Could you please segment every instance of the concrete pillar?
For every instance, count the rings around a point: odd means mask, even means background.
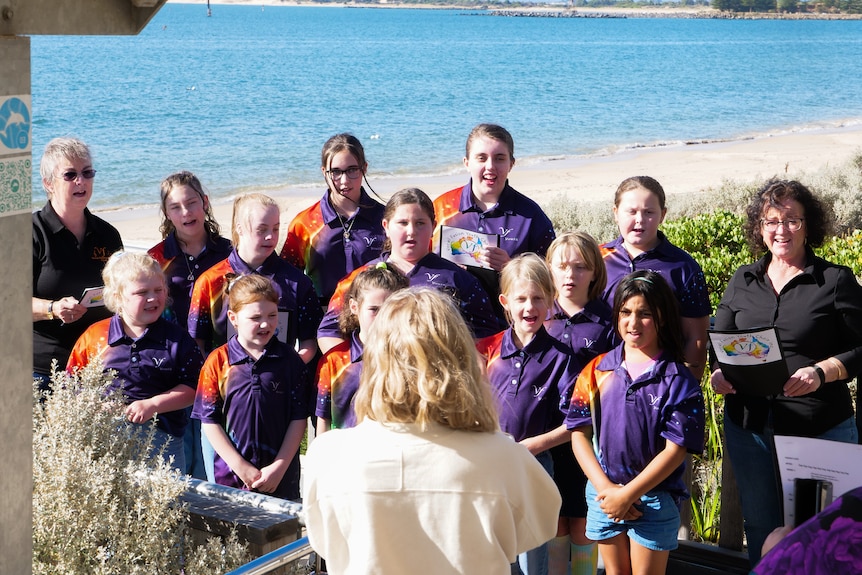
[[[32,294],[32,259],[31,180],[32,162],[30,144],[31,111],[30,106],[31,75],[30,66],[30,38],[22,36],[0,36],[0,174],[0,244],[3,256],[2,264],[4,272],[0,276],[0,392],[0,443],[3,447],[3,469],[0,473],[0,492],[2,496],[0,507],[0,574],[26,574],[32,571],[32,520],[31,505],[32,481],[32,322],[30,301]]]

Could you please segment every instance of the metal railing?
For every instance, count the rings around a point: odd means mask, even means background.
[[[276,569],[288,565],[305,557],[310,556],[313,552],[307,537],[303,537],[295,541],[258,558],[230,572],[225,575],[262,575],[270,573]]]

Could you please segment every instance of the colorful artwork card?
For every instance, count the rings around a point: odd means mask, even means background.
[[[484,249],[490,246],[497,247],[499,243],[499,236],[495,234],[489,234],[448,226],[441,226],[439,249],[439,255],[445,259],[458,264],[489,269],[491,267],[481,262],[480,257]]]
[[[719,331],[715,330],[709,332],[711,347],[726,379],[733,384],[738,392],[752,395],[767,396],[779,394],[790,376],[781,348],[778,336],[773,327],[750,330]]]
[[[86,288],[79,300],[80,304],[88,308],[102,306],[104,305],[103,294],[103,285],[98,287],[94,287]]]

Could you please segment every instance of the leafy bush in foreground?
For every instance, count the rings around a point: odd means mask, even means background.
[[[54,393],[43,399],[37,392],[34,398],[33,421],[33,573],[77,575],[106,574],[171,574],[200,575],[226,572],[250,561],[245,549],[233,537],[224,542],[212,537],[205,546],[195,547],[188,527],[186,506],[179,502],[179,497],[187,488],[186,482],[158,458],[143,462],[138,454],[147,452],[151,437],[138,432],[124,420],[122,398],[117,394],[105,395],[111,377],[102,373],[102,366],[95,362],[72,376],[60,371],[53,376]]]

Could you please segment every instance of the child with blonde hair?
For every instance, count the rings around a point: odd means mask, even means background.
[[[209,355],[202,369],[192,416],[202,421],[202,430],[215,450],[214,473],[216,483],[238,488],[253,490],[292,500],[299,498],[299,446],[306,429],[308,384],[305,365],[295,350],[277,339],[279,295],[272,280],[257,274],[249,274],[229,279],[226,289],[229,300],[228,318],[237,333]]]
[[[478,342],[477,347],[487,363],[488,376],[499,413],[501,428],[527,447],[548,472],[549,476],[554,476],[550,448],[570,442],[570,434],[562,424],[571,388],[578,373],[578,367],[570,348],[549,335],[544,327],[554,296],[553,280],[545,262],[537,254],[520,254],[505,264],[500,279],[501,292],[499,300],[510,322],[508,329]],[[531,575],[546,573],[548,564],[547,540],[541,545],[521,555],[513,571]]]
[[[355,407],[359,422],[355,428],[333,430],[317,438],[310,446],[305,460],[303,506],[311,547],[324,557],[333,573],[505,573],[518,554],[553,537],[560,500],[552,480],[525,448],[500,431],[492,399],[474,347],[472,336],[451,298],[430,288],[411,288],[394,293],[383,304],[369,334]]]
[[[616,343],[610,308],[601,298],[607,279],[604,264],[598,244],[588,233],[578,231],[565,233],[556,238],[549,248],[546,257],[554,282],[556,298],[545,326],[549,334],[571,348],[575,357],[578,371],[596,355],[609,351]],[[597,564],[597,546],[585,536],[587,506],[584,494],[586,477],[576,462],[570,444],[553,447],[554,479],[561,491],[563,502],[557,537],[549,544],[549,575],[595,575]]]
[[[192,404],[203,359],[197,346],[185,330],[162,317],[167,297],[166,281],[159,264],[150,256],[142,253],[116,252],[109,259],[102,273],[104,285],[103,296],[105,306],[115,315],[90,326],[76,342],[67,364],[68,371],[87,365],[99,355],[106,372],[115,371],[114,387],[120,389],[129,402],[124,413],[130,423],[143,424],[157,417],[154,449],[165,446],[164,456],[167,461],[173,456],[173,466],[185,473],[183,437],[189,419],[184,408]]]
[[[702,452],[704,437],[704,403],[699,383],[684,364],[684,347],[679,313],[673,292],[658,271],[637,271],[623,278],[615,291],[613,317],[622,344],[589,362],[578,378],[565,424],[572,432],[572,446],[578,462],[589,480],[585,491],[588,507],[586,536],[598,542],[606,573],[610,575],[637,573],[656,575],[665,573],[670,550],[676,549],[680,521],[679,506],[688,496],[683,478],[686,454]]]
[[[315,336],[322,313],[311,280],[295,267],[278,256],[275,252],[279,238],[280,220],[280,209],[276,201],[264,194],[252,193],[240,196],[234,201],[232,227],[233,249],[228,257],[202,274],[195,283],[189,313],[188,330],[205,352],[226,343],[228,336],[227,304],[223,299],[226,274],[258,274],[273,280],[279,295],[278,307],[283,329],[276,336],[291,347],[298,345],[298,353],[306,364],[313,359],[317,351]]]
[[[366,268],[355,277],[346,296],[348,304],[342,308],[339,318],[339,327],[346,340],[330,350],[321,360],[317,374],[317,398],[316,409],[318,434],[332,428],[353,427],[356,423],[353,400],[359,386],[359,377],[362,366],[362,354],[368,331],[384,301],[394,292],[409,286],[408,279],[392,267],[381,262],[372,267]]]

